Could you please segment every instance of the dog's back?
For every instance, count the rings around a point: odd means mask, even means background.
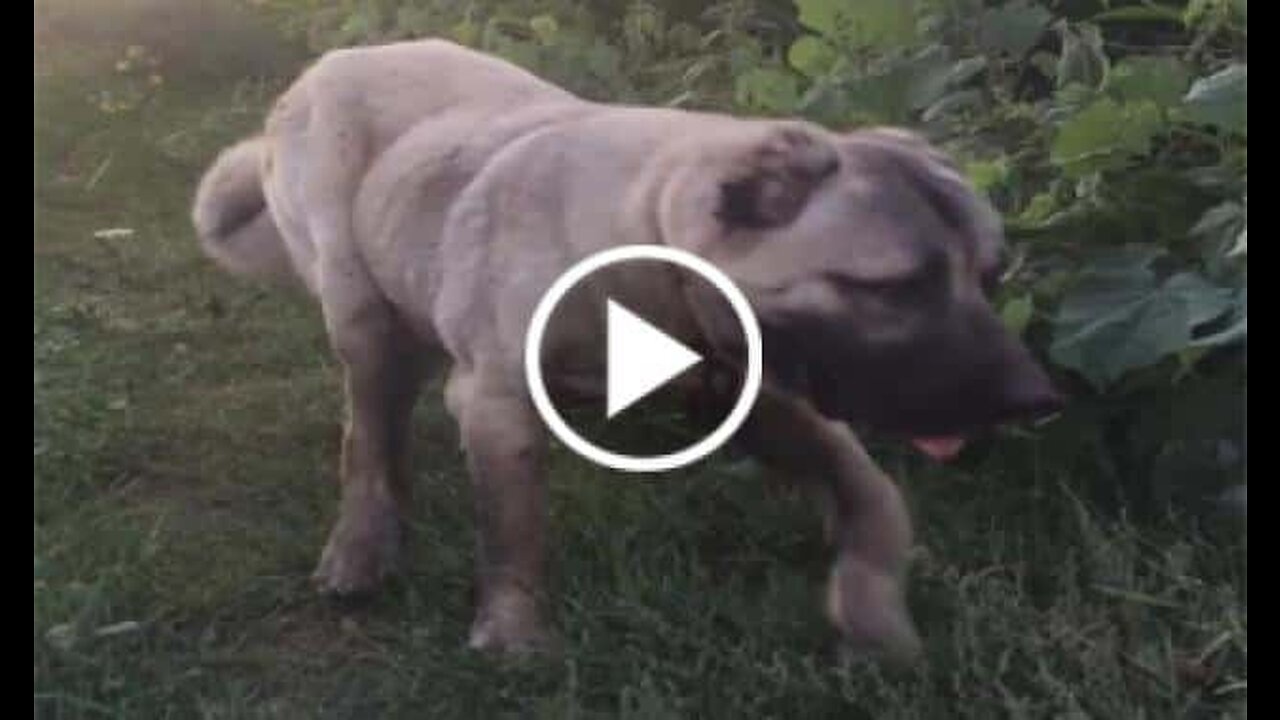
[[[463,112],[498,118],[516,109],[541,102],[579,102],[571,94],[510,63],[443,40],[427,40],[336,50],[322,56],[277,100],[266,121],[263,134],[245,140],[223,152],[204,175],[194,201],[193,220],[204,251],[225,269],[236,274],[275,278],[295,271],[313,291],[317,289],[308,269],[317,253],[307,226],[309,186],[333,186],[348,210],[354,205],[356,192],[376,158],[415,125],[447,114]]]

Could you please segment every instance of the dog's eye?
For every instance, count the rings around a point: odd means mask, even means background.
[[[858,296],[874,298],[892,305],[915,306],[930,303],[944,293],[948,285],[947,258],[940,252],[927,254],[920,266],[908,274],[882,278],[858,278],[832,273],[827,274],[827,278],[838,291]]]
[[[842,292],[865,296],[870,295],[895,305],[908,305],[922,303],[932,297],[937,288],[934,276],[928,273],[915,273],[905,276],[872,280],[855,279],[837,275],[829,276],[830,281]]]

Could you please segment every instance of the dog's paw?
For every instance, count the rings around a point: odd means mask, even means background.
[[[528,593],[518,589],[507,589],[492,594],[479,610],[469,633],[468,648],[484,652],[514,655],[549,654],[559,649],[558,637],[544,624],[538,601]]]
[[[350,598],[365,595],[377,588],[387,577],[398,571],[402,537],[401,522],[390,513],[368,512],[364,513],[344,513],[333,529],[312,577],[312,582],[321,594],[343,598]]]
[[[900,664],[910,664],[917,660],[923,651],[922,643],[907,610],[900,581],[892,575],[856,557],[847,556],[837,559],[827,587],[826,608],[828,616],[840,632],[854,655]]]

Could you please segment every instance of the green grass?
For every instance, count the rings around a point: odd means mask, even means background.
[[[199,173],[216,149],[253,129],[273,91],[299,66],[290,53],[251,54],[266,38],[249,22],[217,34],[168,35],[161,88],[139,92],[140,78],[112,69],[128,44],[147,37],[147,2],[133,0],[93,19],[80,3],[43,3],[48,29],[38,31],[36,102],[34,649],[37,718],[705,717],[1032,718],[1245,717],[1247,632],[1245,548],[1237,528],[1219,532],[1190,517],[1137,522],[1078,503],[1070,489],[1084,482],[1021,459],[1035,456],[1034,440],[1014,439],[978,452],[958,468],[938,469],[888,452],[886,462],[910,497],[921,535],[909,598],[929,649],[921,667],[896,673],[841,656],[819,611],[819,589],[830,558],[808,504],[765,482],[750,466],[719,461],[653,482],[621,480],[560,451],[553,459],[554,612],[566,649],[555,659],[517,661],[483,658],[462,647],[471,611],[471,531],[468,485],[452,427],[433,388],[419,407],[417,504],[406,575],[365,608],[336,608],[313,595],[306,581],[336,509],[340,387],[316,311],[306,299],[231,280],[201,257],[187,223],[188,202]],[[105,90],[137,106],[106,114],[87,96]],[[105,228],[131,228],[129,237],[94,237]]]

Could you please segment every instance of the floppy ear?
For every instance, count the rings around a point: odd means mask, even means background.
[[[765,229],[789,224],[799,214],[815,188],[838,170],[840,161],[836,147],[810,129],[795,125],[779,125],[768,129],[762,139],[753,142],[733,162],[720,185],[720,195],[716,215],[721,222],[730,227],[750,229]]]

